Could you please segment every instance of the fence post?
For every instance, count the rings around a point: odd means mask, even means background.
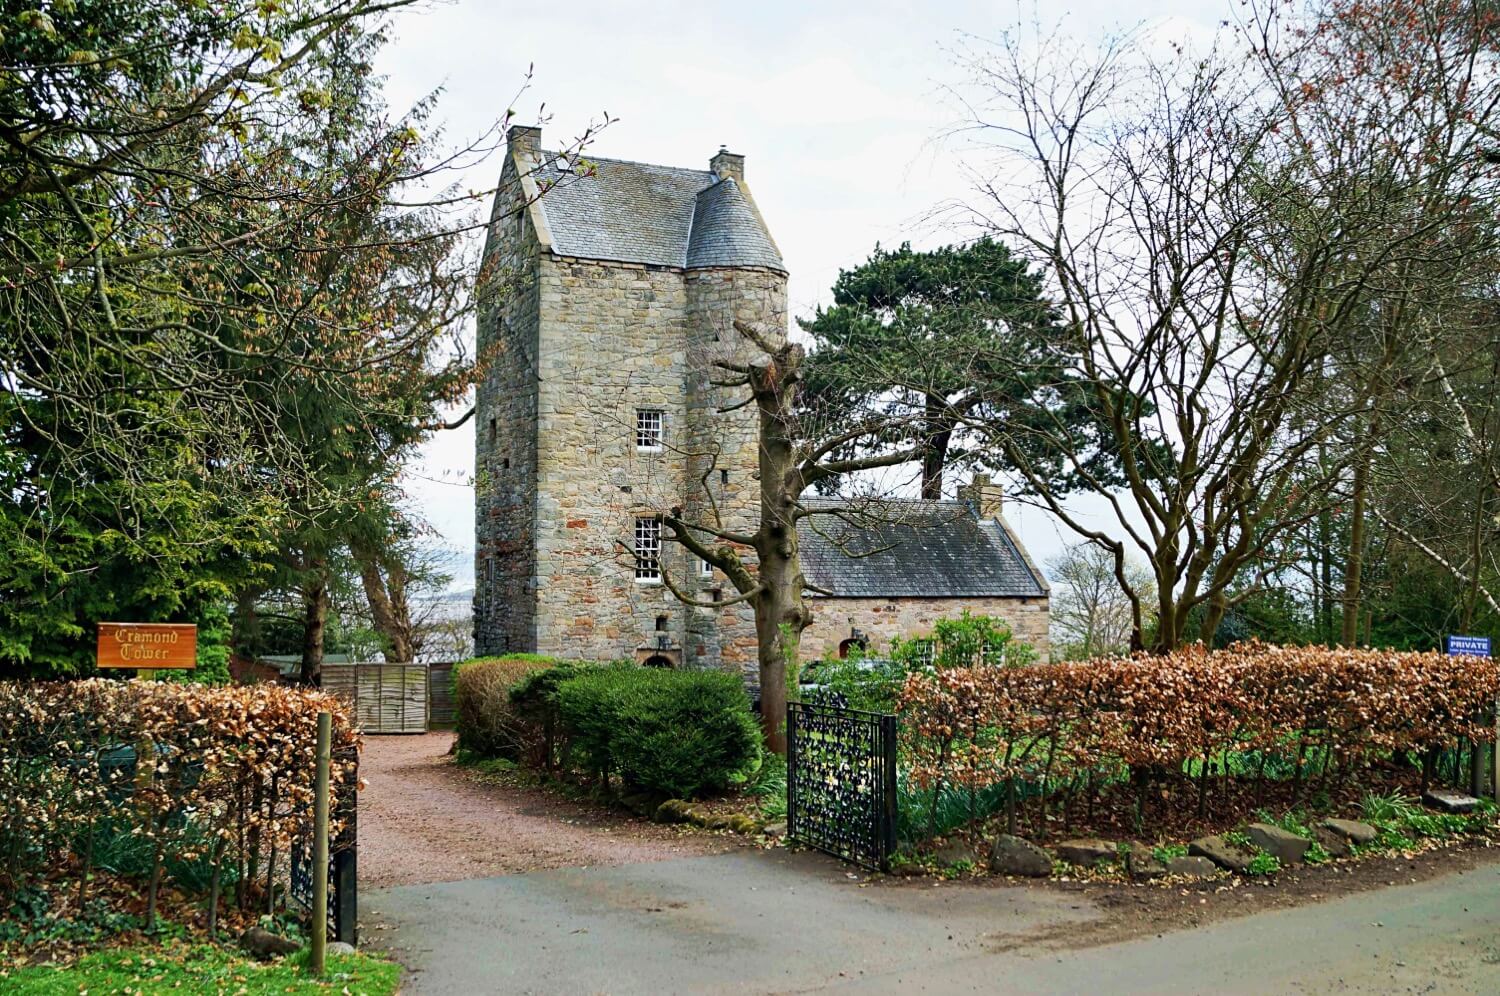
[[[787,839],[797,839],[797,815],[796,808],[797,786],[797,752],[796,703],[788,703],[786,715],[787,750]]]
[[[331,760],[331,714],[325,711],[318,714],[316,759],[313,858],[312,862],[313,892],[311,934],[311,971],[317,978],[325,974],[328,915],[329,795],[329,771]]]
[[[898,816],[897,781],[897,718],[893,715],[882,715],[879,720],[882,737],[881,777],[882,787],[883,831],[881,864],[881,870],[889,871],[891,857],[895,854]]]
[[[352,945],[358,945],[357,914],[357,813],[358,755],[353,754],[353,769],[347,772],[344,781],[346,790],[339,803],[342,822],[340,845],[333,855],[333,873],[336,899],[334,913],[337,940]]]

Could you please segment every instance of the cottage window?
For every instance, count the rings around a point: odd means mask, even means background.
[[[933,639],[928,638],[913,640],[913,651],[919,666],[929,667],[933,665],[935,648]]]
[[[660,561],[661,543],[661,523],[658,517],[639,517],[635,519],[634,542],[635,566],[635,581],[642,583],[659,583],[661,579]]]
[[[664,410],[657,408],[637,408],[636,413],[636,449],[642,452],[659,452],[663,449],[664,433]]]

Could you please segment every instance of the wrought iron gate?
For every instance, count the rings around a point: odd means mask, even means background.
[[[896,716],[849,709],[840,703],[826,702],[789,703],[787,719],[788,749],[787,768],[788,834],[791,838],[867,868],[885,870],[895,849],[897,768],[896,763]]]
[[[338,785],[333,818],[341,824],[338,834],[329,844],[328,883],[329,938],[357,946],[357,808],[358,752],[350,749],[335,753],[332,764],[343,768],[344,774]],[[311,910],[313,889],[312,844],[312,823],[309,817],[306,831],[294,842],[291,853],[290,895],[306,910]]]

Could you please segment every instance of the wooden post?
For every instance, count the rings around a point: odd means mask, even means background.
[[[1492,745],[1491,770],[1491,779],[1492,797],[1500,803],[1500,698],[1496,699],[1494,714],[1496,737]]]
[[[331,713],[319,712],[317,732],[314,831],[312,869],[313,883],[310,968],[316,978],[325,975],[328,915],[329,819],[329,775],[331,759]]]

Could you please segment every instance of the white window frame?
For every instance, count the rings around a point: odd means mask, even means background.
[[[703,579],[712,579],[714,576],[714,566],[706,560],[699,558],[699,577]]]
[[[636,517],[634,529],[634,555],[635,559],[634,578],[638,584],[661,584],[661,519],[655,516]]]
[[[664,447],[666,414],[665,409],[656,407],[636,407],[635,436],[637,452],[654,453],[662,452]]]

